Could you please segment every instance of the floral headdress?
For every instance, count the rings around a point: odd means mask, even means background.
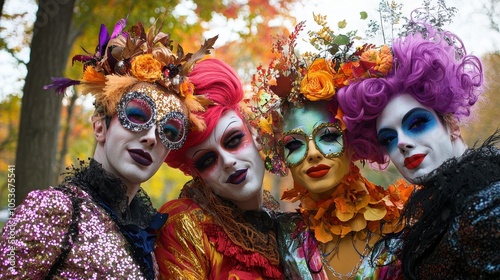
[[[73,85],[81,85],[85,94],[90,93],[96,97],[95,105],[102,108],[104,114],[110,116],[116,113],[119,102],[126,89],[139,82],[147,82],[161,86],[168,92],[175,93],[184,103],[190,112],[204,111],[211,102],[200,95],[196,95],[194,85],[189,81],[188,76],[197,61],[209,54],[218,36],[206,40],[199,50],[194,53],[185,53],[181,46],[177,45],[176,53],[173,52],[174,48],[170,39],[170,35],[160,31],[163,24],[156,28],[157,21],[146,31],[140,21],[127,32],[123,31],[127,20],[121,19],[115,26],[110,36],[105,25],[101,25],[99,36],[99,43],[94,54],[87,53],[87,55],[77,55],[73,57],[72,62],[78,61],[84,64],[84,70],[83,77],[79,80],[74,80],[67,78],[52,78],[53,83],[44,87],[44,89],[55,89],[57,93],[63,93],[66,88]],[[193,114],[189,114],[189,119],[194,129],[202,130],[205,126],[204,121]]]
[[[315,22],[321,26],[320,31],[308,31],[310,44],[318,50],[317,54],[307,52],[301,55],[296,54],[295,49],[297,37],[306,25],[304,21],[299,23],[289,37],[276,37],[272,47],[272,52],[276,54],[276,58],[270,63],[267,69],[261,66],[258,67],[257,72],[252,79],[252,84],[254,93],[250,100],[246,100],[252,116],[250,123],[258,130],[261,137],[266,168],[269,172],[284,176],[287,172],[279,142],[282,134],[283,118],[282,113],[289,104],[301,108],[304,103],[322,100],[331,100],[339,89],[355,81],[370,77],[384,77],[392,68],[392,54],[390,48],[385,45],[380,47],[370,44],[365,44],[351,52],[355,39],[359,39],[354,31],[337,35],[327,26],[326,16],[314,15]],[[339,109],[335,118],[340,122],[342,129],[346,129],[342,119],[342,113]],[[339,23],[339,28],[345,28],[345,21]]]

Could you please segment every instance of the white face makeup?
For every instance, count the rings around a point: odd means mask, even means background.
[[[322,194],[334,190],[341,180],[350,170],[350,156],[344,152],[343,135],[339,127],[331,123],[331,112],[329,112],[327,102],[318,101],[305,104],[302,108],[294,108],[286,114],[285,121],[283,142],[284,146],[284,156],[285,160],[289,166],[294,181],[308,190],[312,194]]]
[[[262,185],[265,168],[264,163],[259,153],[259,147],[246,126],[244,122],[235,111],[227,111],[220,119],[211,134],[206,141],[199,145],[190,148],[187,152],[188,160],[192,161],[197,175],[217,194],[232,201],[241,208],[245,208],[245,205],[251,205],[255,204],[255,200],[260,199],[262,195]]]
[[[126,186],[137,186],[151,178],[160,167],[170,150],[163,145],[156,131],[156,126],[138,132],[134,132],[123,127],[119,121],[117,115],[112,117],[110,124],[105,133],[104,148],[101,153],[95,154],[95,159],[102,164],[103,168],[121,179]]]
[[[377,119],[377,132],[379,144],[382,145],[387,152],[391,160],[403,177],[412,183],[418,183],[418,178],[427,174],[435,169],[448,159],[461,155],[464,151],[458,148],[451,139],[450,131],[443,123],[434,110],[423,105],[409,94],[402,94],[391,99]]]

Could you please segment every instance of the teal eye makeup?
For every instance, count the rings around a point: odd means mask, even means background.
[[[337,124],[329,123],[322,123],[313,130],[312,135],[308,135],[300,129],[294,129],[284,133],[283,139],[281,141],[284,151],[284,160],[288,167],[296,166],[303,162],[307,155],[309,149],[308,145],[310,140],[313,140],[315,146],[325,158],[331,158],[340,157],[343,153],[344,149],[343,140],[343,132]]]
[[[188,123],[187,119],[183,113],[177,112],[170,112],[163,117],[158,123],[158,135],[162,142],[167,148],[171,149],[176,150],[180,148],[184,142],[186,138],[186,128]]]

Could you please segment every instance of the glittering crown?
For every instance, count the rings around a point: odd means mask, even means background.
[[[196,95],[196,91],[188,76],[197,61],[209,54],[218,36],[206,40],[199,50],[194,53],[185,53],[182,47],[177,43],[176,53],[169,34],[160,31],[162,24],[157,29],[157,21],[146,31],[141,21],[133,26],[128,31],[124,31],[126,20],[122,18],[115,26],[111,36],[104,24],[100,27],[99,41],[94,54],[77,55],[72,58],[73,63],[77,61],[83,63],[84,67],[83,76],[79,81],[67,78],[52,78],[53,83],[44,87],[45,90],[55,89],[57,93],[63,93],[67,87],[74,85],[81,85],[83,93],[92,93],[96,99],[96,106],[101,106],[105,115],[112,115],[116,113],[117,106],[122,96],[128,88],[139,82],[148,82],[162,86],[168,92],[176,94],[184,103],[190,112],[202,112],[210,104],[209,100],[200,95]],[[202,130],[205,125],[204,121],[194,114],[189,114],[189,119],[194,129]]]
[[[336,35],[327,25],[326,16],[314,15],[314,21],[322,28],[318,31],[308,31],[309,42],[319,53],[307,52],[301,55],[297,54],[295,50],[299,34],[304,28],[306,22],[300,22],[288,37],[276,37],[272,46],[272,52],[276,55],[267,68],[259,66],[256,73],[252,79],[253,94],[250,100],[246,100],[251,116],[250,123],[258,130],[262,141],[264,158],[267,170],[275,174],[286,175],[287,170],[284,163],[279,141],[282,134],[283,121],[282,110],[287,106],[291,104],[296,107],[301,107],[304,103],[325,100],[331,100],[339,89],[355,81],[370,77],[384,77],[392,68],[392,54],[389,46],[376,47],[372,44],[366,44],[353,49],[354,42],[359,38],[356,31],[352,31]],[[340,108],[336,117],[344,128]],[[339,22],[339,28],[345,28],[345,22]]]

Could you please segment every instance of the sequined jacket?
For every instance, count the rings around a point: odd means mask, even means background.
[[[500,150],[491,145],[500,139],[500,135],[496,134],[489,139],[481,148],[468,150],[462,157],[449,160],[433,172],[422,182],[423,188],[411,197],[407,205],[408,212],[407,219],[420,218],[415,224],[405,230],[403,237],[404,244],[401,258],[406,278],[413,279],[500,279]]]
[[[107,200],[107,211],[100,202],[104,195],[96,193],[105,190],[97,188],[87,189],[73,183],[78,182],[84,183],[91,181],[95,184],[111,189],[116,186],[121,190],[119,180],[103,170],[97,162],[91,161],[91,168],[85,167],[77,171],[76,177],[70,176],[70,181],[56,188],[51,187],[45,190],[31,191],[24,202],[18,206],[4,227],[0,242],[0,279],[44,279],[49,276],[58,279],[153,279],[156,273],[140,262],[134,254],[137,248],[133,246],[119,226],[125,222],[117,219],[108,211],[117,210],[117,202],[124,199],[127,206],[128,198],[122,194],[115,202]],[[129,226],[134,223],[129,211],[150,209],[152,214],[157,212],[152,208],[147,195],[141,191],[141,195],[137,195],[122,216],[130,217]],[[140,216],[150,222],[149,215],[143,212]],[[156,265],[154,258],[152,263]]]

